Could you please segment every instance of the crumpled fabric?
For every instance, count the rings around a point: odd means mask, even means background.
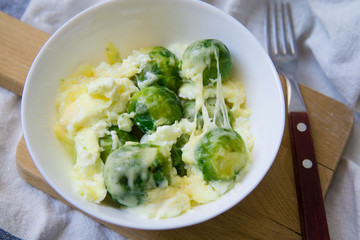
[[[347,0],[339,1],[317,0],[292,0],[291,4],[293,9],[295,32],[300,52],[299,66],[297,76],[300,82],[347,105],[354,111],[356,122],[353,131],[338,167],[325,199],[325,203],[331,239],[360,239],[360,188],[358,183],[360,179],[360,130],[359,118],[360,72],[358,65],[360,53],[359,31],[360,27],[360,1]],[[26,239],[123,239],[123,237],[79,212],[52,198],[27,184],[16,171],[15,164],[15,156],[16,146],[22,134],[20,118],[20,98],[12,93],[0,88],[0,130],[2,134],[0,138],[0,159],[2,168],[0,168],[0,227],[18,237]],[[54,32],[66,21],[81,11],[95,4],[102,2],[102,0],[67,0],[63,1],[51,0],[31,0],[22,18],[25,22],[50,34]],[[206,0],[211,4],[236,18],[250,30],[263,46],[265,46],[264,31],[264,22],[267,0]]]

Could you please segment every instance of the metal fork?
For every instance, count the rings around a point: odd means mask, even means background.
[[[293,158],[293,163],[297,195],[300,221],[302,233],[302,238],[308,240],[315,240],[330,239],[328,229],[319,176],[308,115],[296,78],[296,74],[298,62],[298,52],[295,40],[290,4],[281,2],[280,7],[277,2],[268,2],[267,15],[265,25],[268,53],[279,73],[283,75],[286,80],[287,89],[288,115]]]

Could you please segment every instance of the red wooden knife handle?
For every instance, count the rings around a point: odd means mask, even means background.
[[[302,232],[302,238],[308,240],[325,240],[330,239],[327,222],[319,176],[317,164],[308,116],[307,112],[289,112],[289,120],[290,134],[292,146],[293,158],[293,163],[295,178],[299,211],[300,220]]]

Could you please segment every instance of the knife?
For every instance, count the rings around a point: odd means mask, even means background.
[[[300,94],[301,94],[298,83],[285,78],[287,84],[288,106],[288,112],[289,126],[292,150],[293,158],[293,163],[295,179],[300,220],[303,237],[303,239],[312,239],[321,240],[330,239],[329,234],[323,198],[314,147],[308,114],[303,100]]]

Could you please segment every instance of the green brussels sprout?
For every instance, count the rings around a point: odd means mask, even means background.
[[[136,75],[137,84],[140,89],[155,84],[159,85],[164,86],[176,92],[180,86],[181,82],[178,65],[179,65],[178,61],[175,55],[167,49],[163,47],[152,47],[141,50],[145,53],[148,54],[151,60],[146,64],[144,68],[140,73]]]
[[[196,112],[195,107],[195,100],[192,100],[185,102],[183,106],[183,109],[184,115],[182,116],[192,122],[194,121]]]
[[[162,153],[162,149],[156,145],[146,144],[138,144],[134,145],[125,145],[119,148],[110,154],[104,166],[104,178],[106,188],[109,194],[115,202],[128,207],[134,207],[144,202],[146,195],[146,191],[158,187],[166,187],[170,182],[171,160]]]
[[[214,118],[215,112],[216,98],[210,98],[205,101],[205,105],[208,111],[209,116],[210,118]],[[221,123],[224,123],[225,119],[224,120],[224,116],[221,112],[219,108],[219,113],[218,111],[217,116],[215,122],[217,126],[220,126]],[[229,118],[229,123],[231,123],[233,119],[232,115],[229,108],[227,104],[225,104],[227,110],[228,120]]]
[[[219,71],[221,75],[221,80],[225,79],[229,76],[232,66],[232,62],[229,50],[228,49],[225,44],[218,40],[212,39],[203,39],[195,42],[189,45],[184,52],[181,62],[181,66],[182,72],[186,78],[192,79],[196,74],[202,73],[203,81],[203,85],[213,85],[218,76]]]
[[[105,162],[107,158],[115,149],[112,149],[113,141],[112,134],[108,134],[103,137],[99,139],[99,143],[100,147],[102,147],[103,150],[104,151],[100,152],[100,158]],[[109,128],[109,132],[114,131],[115,131],[117,136],[119,140],[119,147],[123,146],[127,141],[131,141],[138,142],[138,141],[131,133],[121,130],[116,126],[115,125]]]
[[[234,179],[237,173],[246,165],[247,159],[246,147],[244,142],[240,135],[231,129],[215,128],[206,133],[201,139],[195,150],[195,158],[203,174],[205,180],[213,181],[214,180],[224,180],[226,181]]]
[[[182,150],[181,150],[188,141],[190,137],[189,135],[185,134],[183,134],[178,138],[176,143],[173,146],[171,150],[171,156],[173,168],[174,166],[177,171],[177,175],[181,176],[181,177],[186,175],[185,163],[182,160]]]
[[[181,104],[176,94],[172,91],[165,87],[155,85],[153,86],[147,87],[134,94],[130,101],[128,108],[128,113],[135,112],[134,121],[138,128],[144,132],[155,131],[158,126],[166,125],[170,125],[177,121],[181,119],[183,112]]]
[[[183,117],[188,119],[190,121],[194,121],[195,115],[195,102],[194,100],[190,100],[185,103],[183,107],[184,113]],[[208,114],[211,119],[214,118],[215,106],[216,102],[216,98],[210,98],[205,100],[205,106],[208,112]],[[224,115],[219,112],[215,121],[216,126],[220,126],[220,124],[224,122]],[[198,113],[197,118],[197,122],[198,126],[203,126],[203,118],[201,113]],[[229,108],[228,105],[226,105],[229,122],[230,123],[232,122],[233,118]]]

